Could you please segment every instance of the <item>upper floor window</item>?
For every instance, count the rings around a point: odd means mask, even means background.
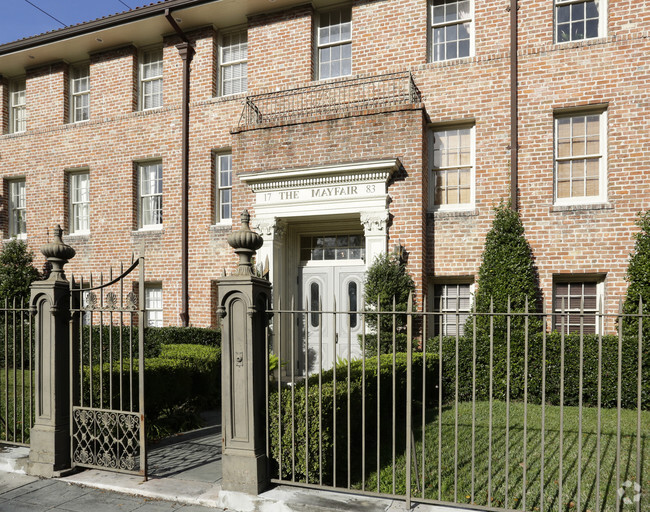
[[[431,16],[431,47],[432,61],[440,61],[470,56],[472,51],[472,8],[470,0],[433,0],[431,6],[432,11]]]
[[[70,120],[72,123],[88,120],[90,116],[90,78],[88,65],[80,65],[72,68],[70,72]]]
[[[89,216],[90,201],[89,190],[89,172],[76,172],[69,175],[69,200],[70,204],[69,219],[69,232],[72,234],[84,234],[89,233],[90,229]]]
[[[556,42],[560,43],[563,42],[576,41],[598,37],[604,35],[604,27],[601,27],[604,17],[602,13],[605,9],[603,0],[555,0],[555,10]]]
[[[140,106],[141,110],[145,110],[157,108],[163,105],[163,50],[159,48],[143,51],[141,56],[140,71]]]
[[[217,154],[215,158],[216,188],[216,222],[226,222],[231,221],[232,215],[232,154]]]
[[[163,222],[162,197],[162,163],[139,164],[139,224],[140,228],[154,228],[161,227]]]
[[[9,133],[18,133],[26,131],[26,83],[25,79],[19,79],[11,82],[9,89]]]
[[[352,36],[351,7],[345,7],[320,13],[317,31],[317,45],[318,79],[326,79],[351,75],[352,57],[351,53],[352,45]]]
[[[432,146],[430,190],[430,202],[438,209],[464,209],[471,208],[474,202],[474,147],[473,126],[441,129],[432,132],[433,142]]]
[[[606,201],[606,112],[600,113],[582,113],[558,116],[555,120],[556,127],[555,146],[555,204],[569,204],[602,201]]]
[[[10,237],[22,238],[26,238],[26,183],[25,179],[17,179],[9,182],[9,233]]]
[[[220,54],[220,87],[221,95],[228,95],[242,93],[247,90],[247,54],[248,52],[247,31],[245,30],[235,32],[227,33],[222,36]]]

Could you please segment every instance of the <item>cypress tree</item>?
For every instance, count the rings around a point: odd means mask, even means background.
[[[639,299],[643,302],[642,311],[646,315],[650,314],[650,211],[643,213],[639,213],[639,217],[636,223],[640,230],[634,235],[635,241],[634,251],[630,256],[625,279],[629,283],[623,308],[624,314],[639,314]],[[638,318],[625,317],[623,321],[623,333],[627,335],[638,336]],[[650,337],[650,318],[644,320],[642,328],[644,338]]]

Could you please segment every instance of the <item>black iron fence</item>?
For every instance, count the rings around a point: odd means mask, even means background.
[[[650,481],[650,340],[645,338],[643,325],[650,321],[640,306],[638,314],[578,312],[496,312],[455,311],[427,312],[426,303],[420,311],[314,311],[292,307],[271,310],[273,321],[267,332],[269,381],[267,388],[267,450],[273,482],[342,490],[434,504],[453,504],[479,510],[504,510],[620,512],[648,510]],[[465,325],[451,334],[440,327],[452,314],[455,325]],[[362,324],[362,334],[352,338],[349,327],[356,321]],[[304,328],[315,317],[318,330]],[[585,327],[596,318],[595,334]],[[607,325],[621,327],[605,332]]]

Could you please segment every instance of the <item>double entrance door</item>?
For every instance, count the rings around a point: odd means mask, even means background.
[[[301,295],[307,303],[309,312],[303,321],[303,350],[308,350],[309,373],[319,371],[321,363],[323,369],[328,369],[339,360],[361,357],[359,337],[363,332],[361,315],[357,313],[363,309],[363,283],[365,272],[365,265],[346,261],[338,261],[330,265],[324,264],[303,266],[299,268],[301,288]]]

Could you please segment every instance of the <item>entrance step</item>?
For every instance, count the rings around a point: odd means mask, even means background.
[[[25,468],[29,460],[29,448],[25,447],[5,445],[0,445],[0,471],[22,474],[26,474]]]

